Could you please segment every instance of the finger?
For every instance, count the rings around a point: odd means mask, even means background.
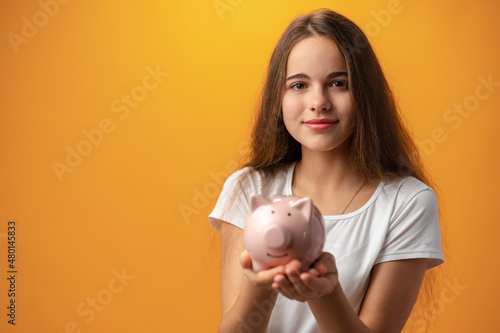
[[[327,274],[322,277],[316,277],[306,273],[301,274],[301,279],[304,285],[308,287],[311,290],[317,292],[321,294],[332,292],[335,287],[338,281],[337,279],[337,275],[333,273],[331,274]]]
[[[242,267],[244,274],[253,285],[265,287],[270,287],[273,282],[273,279],[276,274],[284,273],[284,266],[279,266],[269,269],[256,272],[253,270],[251,258],[247,250],[243,250],[240,254],[240,263]]]
[[[295,297],[291,294],[290,294],[289,290],[284,288],[282,285],[275,283],[273,283],[272,286],[275,291],[279,293],[283,296],[289,299],[294,300],[295,300]]]
[[[281,292],[282,288],[286,285],[289,285],[290,283],[288,279],[285,275],[279,274],[275,276],[272,284],[272,288],[276,290]]]
[[[288,267],[286,271],[287,277],[288,277],[290,281],[289,292],[298,295],[304,296],[311,292],[311,291],[309,287],[305,285],[301,279],[301,273],[300,271],[295,269],[295,270]],[[294,289],[293,291],[290,289]]]
[[[240,255],[240,262],[243,268],[250,269],[252,268],[252,263],[250,255],[249,255],[247,250],[246,249],[242,251]]]
[[[315,268],[320,276],[324,276],[327,272],[326,266],[321,262],[318,262],[315,266]]]
[[[320,273],[314,268],[309,269],[306,273],[307,273],[311,275],[316,277],[320,276]]]
[[[314,268],[319,272],[320,276],[322,276],[328,273],[332,273],[337,272],[335,257],[330,253],[328,252],[323,252],[318,259],[318,260]]]
[[[286,275],[282,274],[278,274],[274,276],[273,282],[275,282],[279,284],[287,282],[288,278],[287,279]]]
[[[277,282],[273,282],[272,286],[275,291],[278,292],[285,297],[292,300],[297,300],[299,296],[289,279],[285,278],[280,282],[278,284]]]
[[[281,293],[286,297],[292,299],[296,299],[297,294],[298,294],[291,280],[292,278],[296,278],[286,274],[288,275],[282,274],[278,274],[280,275],[275,276],[273,283],[273,288],[280,292]]]
[[[276,267],[270,269],[261,271],[259,272],[255,272],[251,269],[245,270],[245,273],[250,280],[252,282],[256,285],[261,286],[270,286],[274,281],[275,276],[279,274],[283,274],[283,267]]]
[[[293,297],[293,299],[298,299],[302,297],[307,296],[311,291],[309,287],[304,284],[300,277],[302,272],[302,263],[297,260],[293,260],[285,266],[286,277],[288,278],[288,281],[283,281],[283,279],[275,279],[275,282],[278,282],[286,294]],[[312,276],[318,276],[319,274],[316,269],[313,268],[309,270]]]
[[[294,259],[285,265],[285,271],[287,270],[300,271],[302,268],[302,263],[296,259]]]

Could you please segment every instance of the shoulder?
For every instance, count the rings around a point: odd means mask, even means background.
[[[437,194],[426,184],[412,177],[405,177],[387,182],[384,187],[383,196],[388,201],[380,202],[380,208],[386,212],[386,229],[384,237],[384,244],[376,263],[394,260],[417,258],[430,258],[427,268],[430,268],[443,262],[443,256],[441,246]]]
[[[417,196],[425,196],[436,197],[434,190],[426,184],[419,180],[410,176],[390,180],[385,182],[383,189],[384,193],[388,196],[395,198],[399,201],[406,202],[410,201]]]
[[[406,211],[410,210],[421,209],[429,210],[437,212],[437,197],[435,191],[425,183],[413,177],[402,177],[392,180],[386,181],[382,189],[380,197],[384,202],[384,205],[392,206],[392,211],[396,216],[402,214]]]
[[[402,177],[386,181],[381,191],[380,200],[389,207],[392,206],[392,211],[397,215],[401,214],[407,209],[421,207],[437,211],[437,196],[433,189],[423,182],[413,177]]]
[[[263,173],[251,167],[244,167],[232,173],[226,180],[224,184],[224,190],[228,191],[229,190],[234,191],[240,189],[247,188],[252,187],[250,188],[258,187],[258,184],[262,183],[264,177]]]
[[[270,196],[276,194],[280,194],[286,183],[287,168],[278,168],[271,172],[267,172],[250,167],[244,167],[232,173],[226,180],[223,188],[212,213],[209,215],[209,219],[213,226],[219,231],[220,221],[226,221],[243,229],[245,223],[245,219],[249,211],[249,206],[248,202],[251,194],[256,193],[266,196]]]
[[[285,183],[291,166],[289,163],[288,165],[277,167],[273,169],[263,170],[258,170],[252,167],[246,166],[236,171],[229,176],[224,184],[224,188],[227,190],[257,193],[262,195],[266,195],[268,191],[275,187],[277,183]]]

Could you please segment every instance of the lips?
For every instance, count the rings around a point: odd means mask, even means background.
[[[319,119],[312,119],[304,122],[305,126],[313,130],[323,130],[331,127],[335,124],[338,123],[338,120],[331,119],[327,118],[323,118]]]

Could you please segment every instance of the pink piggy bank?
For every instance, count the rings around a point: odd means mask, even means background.
[[[266,198],[257,194],[250,194],[250,212],[247,217],[244,232],[244,239],[247,250],[252,260],[252,269],[257,272],[288,263],[293,259],[297,259],[302,262],[302,270],[307,270],[322,252],[325,239],[325,230],[323,217],[310,198],[303,198],[296,196],[274,196]]]

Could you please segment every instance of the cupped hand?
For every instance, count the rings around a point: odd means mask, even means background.
[[[284,267],[284,274],[279,273],[275,275],[271,285],[274,290],[280,293],[287,298],[304,302],[308,300],[319,298],[332,292],[338,283],[338,274],[334,256],[331,253],[323,252],[315,263],[313,267],[304,272],[301,271],[302,264],[297,260],[293,260]]]
[[[272,290],[272,286],[275,276],[285,274],[285,266],[281,265],[267,270],[263,270],[258,272],[254,272],[252,268],[252,262],[247,250],[243,250],[240,255],[240,262],[243,269],[244,273],[249,280],[253,285],[268,288]]]

